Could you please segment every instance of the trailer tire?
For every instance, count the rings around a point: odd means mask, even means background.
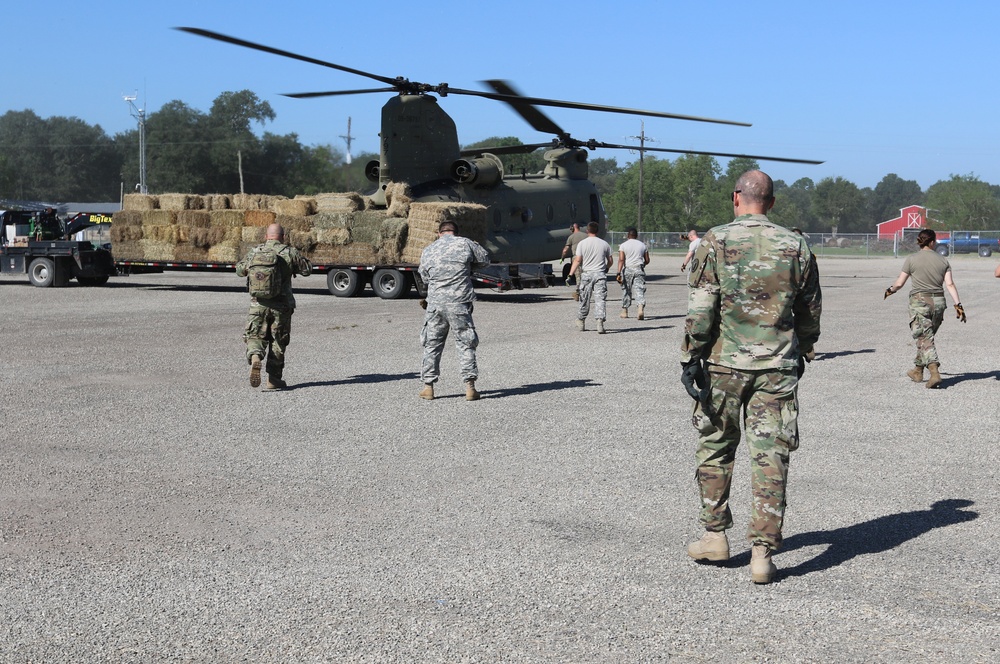
[[[330,271],[327,275],[327,283],[328,289],[334,296],[341,297],[353,297],[358,295],[364,290],[365,284],[365,280],[361,274],[355,270],[343,269],[337,269]]]
[[[54,285],[56,281],[56,268],[55,264],[51,259],[43,257],[39,257],[32,260],[29,266],[28,273],[29,280],[33,286],[40,287],[50,287]]]
[[[978,252],[980,257],[990,257],[992,254],[992,248],[987,245],[981,245]]]
[[[410,281],[408,277],[397,269],[380,269],[376,270],[372,277],[372,288],[376,294],[383,299],[398,299],[404,296],[410,289]]]

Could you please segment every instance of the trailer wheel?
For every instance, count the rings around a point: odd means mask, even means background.
[[[979,256],[984,257],[990,257],[992,254],[992,248],[987,245],[981,245],[979,248]]]
[[[40,287],[51,287],[55,283],[56,277],[56,270],[54,262],[51,259],[43,257],[37,257],[30,263],[28,272],[29,280],[33,286]]]
[[[394,269],[381,269],[376,270],[372,278],[372,288],[379,297],[383,299],[398,299],[404,296],[410,290],[410,283],[408,277],[398,270]]]
[[[330,292],[337,297],[353,297],[360,294],[364,289],[365,285],[365,281],[360,273],[356,271],[347,269],[337,269],[330,271],[327,275],[327,285]]]

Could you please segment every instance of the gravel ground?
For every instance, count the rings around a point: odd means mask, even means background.
[[[1000,656],[1000,574],[997,567],[999,362],[995,351],[998,310],[994,260],[963,256],[951,260],[970,322],[962,326],[949,314],[938,338],[944,385],[929,391],[905,377],[915,351],[907,329],[906,294],[882,300],[902,260],[820,259],[825,300],[822,338],[800,388],[802,447],[792,457],[790,496],[778,583],[757,587],[749,581],[747,456],[741,448],[734,487],[733,559],[724,565],[699,565],[686,557],[686,543],[699,536],[689,401],[678,380],[686,293],[676,257],[653,256],[646,321],[620,320],[617,302],[609,302],[609,335],[575,331],[573,302],[566,287],[506,294],[481,293],[475,315],[480,332],[481,402],[464,402],[454,349],[447,346],[436,401],[418,400],[421,311],[415,300],[338,299],[327,294],[323,275],[300,280],[285,392],[250,389],[241,336],[248,298],[236,276],[175,273],[119,278],[102,288],[34,289],[22,278],[0,278],[4,461],[0,469],[0,662],[250,661],[255,662],[995,662]]]

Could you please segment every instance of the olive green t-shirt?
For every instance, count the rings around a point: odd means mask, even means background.
[[[910,275],[911,283],[911,293],[925,293],[935,295],[944,295],[943,288],[944,276],[951,268],[947,259],[931,250],[921,250],[905,258],[902,271]]]

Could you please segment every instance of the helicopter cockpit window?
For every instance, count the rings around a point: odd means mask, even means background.
[[[548,204],[546,208],[546,217],[547,221],[552,222],[554,219],[554,209],[552,205]]]
[[[530,223],[533,218],[533,211],[529,208],[524,208],[521,213],[521,217],[522,223]]]

